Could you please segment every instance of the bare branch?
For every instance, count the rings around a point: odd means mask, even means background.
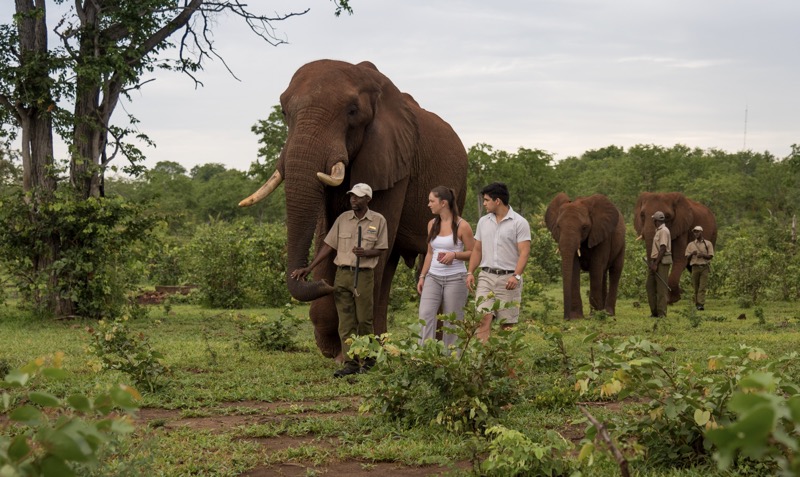
[[[622,477],[630,477],[630,473],[628,467],[628,462],[613,442],[613,441],[605,426],[601,423],[584,407],[580,405],[579,409],[597,429],[597,435],[604,441],[611,451],[620,468]]]
[[[24,112],[14,105],[6,95],[0,93],[0,105],[6,109],[14,116],[18,123],[21,123],[21,116]]]

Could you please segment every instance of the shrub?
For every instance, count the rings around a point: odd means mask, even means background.
[[[235,226],[219,221],[213,221],[209,224],[199,226],[188,246],[190,272],[193,280],[199,287],[203,304],[210,307],[234,309],[241,308],[247,304],[245,285],[247,258],[244,243],[249,231],[246,226]]]
[[[375,357],[378,364],[373,373],[378,384],[366,396],[361,411],[375,411],[387,419],[409,425],[439,425],[456,432],[479,430],[493,423],[504,405],[512,402],[519,395],[519,380],[513,368],[523,347],[521,331],[494,329],[487,343],[479,343],[475,334],[481,319],[473,303],[467,303],[464,321],[456,321],[454,316],[439,316],[443,319],[451,320],[459,340],[455,348],[446,349],[440,340],[428,340],[420,346],[416,336],[396,341],[389,333],[378,338],[366,336],[355,337],[349,353],[363,357]],[[501,307],[498,300],[494,308]]]
[[[488,447],[488,455],[479,466],[480,475],[508,477],[525,476],[549,476],[553,477],[568,475],[570,468],[568,462],[561,457],[572,448],[572,444],[556,432],[551,430],[547,430],[544,443],[535,442],[520,432],[498,425],[486,430],[485,434],[489,438]]]
[[[166,367],[161,361],[164,355],[152,349],[146,336],[141,333],[133,333],[129,330],[126,319],[107,322],[103,320],[99,321],[96,329],[89,328],[87,331],[91,334],[88,352],[100,360],[100,369],[115,370],[128,374],[137,386],[144,386],[152,392],[160,386],[159,380],[166,371]]]
[[[648,400],[644,411],[616,415],[607,426],[621,435],[620,441],[633,442],[631,450],[639,454],[643,453],[649,463],[662,466],[688,466],[705,464],[710,457],[711,443],[705,439],[705,432],[733,422],[736,416],[729,410],[729,402],[742,377],[755,372],[770,372],[776,376],[776,382],[787,389],[795,387],[781,378],[797,359],[795,354],[769,361],[765,353],[757,348],[741,345],[710,357],[704,366],[690,363],[682,365],[672,364],[660,358],[664,351],[658,344],[636,337],[632,337],[618,342],[612,339],[596,341],[592,361],[580,367],[575,388],[586,394],[591,383],[598,382],[600,397],[623,399],[629,396],[639,396]],[[598,431],[593,424],[587,427],[587,439]],[[597,339],[595,334],[587,337],[588,342]]]
[[[645,285],[647,277],[647,266],[643,259],[648,256],[643,240],[636,240],[637,236],[631,227],[626,232],[626,238],[625,261],[619,285],[618,296],[646,302],[646,289]]]
[[[419,297],[416,289],[417,283],[416,276],[416,272],[414,268],[410,268],[402,265],[398,265],[392,283],[392,287],[389,298],[389,312],[394,313],[402,311],[406,309],[410,303],[418,302]]]
[[[292,312],[295,306],[291,303],[287,303],[283,308],[280,316],[275,320],[270,321],[261,319],[257,319],[250,323],[248,327],[251,332],[249,340],[256,349],[267,351],[289,351],[297,349],[297,344],[296,339],[299,327],[302,323],[302,319],[298,318]]]
[[[75,314],[91,318],[122,316],[128,299],[127,295],[144,276],[144,245],[151,240],[151,232],[157,217],[147,214],[142,206],[130,203],[119,197],[105,198],[76,199],[69,189],[60,189],[53,201],[40,205],[34,213],[21,193],[3,198],[0,216],[0,260],[13,278],[25,302],[37,312],[48,315],[52,313],[52,303],[48,302],[48,290],[54,292],[63,299],[72,302]],[[46,269],[40,268],[36,261],[52,253],[45,245],[53,241],[58,244],[59,254]]]
[[[287,239],[285,225],[278,223],[270,223],[243,229],[250,233],[244,243],[246,258],[246,273],[247,287],[254,305],[273,307],[279,307],[291,300],[285,281],[287,261],[286,248]]]
[[[777,278],[776,273],[783,261],[783,255],[767,248],[763,240],[758,235],[751,237],[741,236],[727,240],[725,249],[718,252],[713,261],[714,272],[722,293],[745,300],[749,303],[756,304],[773,289],[777,292],[777,288],[773,288]]]
[[[0,474],[12,476],[42,476],[55,475],[67,477],[87,474],[98,467],[104,449],[112,447],[123,436],[132,432],[134,428],[129,414],[136,409],[135,400],[139,398],[138,393],[132,388],[122,385],[116,385],[91,399],[81,394],[74,394],[64,399],[39,391],[30,391],[25,394],[21,404],[15,401],[11,394],[3,392],[0,401],[0,410],[8,415],[10,424],[3,426],[0,435]],[[6,388],[23,388],[40,375],[56,379],[65,379],[66,373],[59,367],[63,356],[57,352],[52,367],[45,367],[46,360],[42,358],[33,361],[20,369],[11,371],[0,385]],[[116,409],[120,409],[126,413],[122,415]]]
[[[199,227],[187,248],[189,274],[193,282],[198,284],[203,304],[209,307],[235,309],[251,305],[262,306],[280,306],[290,300],[285,281],[286,269],[285,228],[278,224],[255,225],[252,220],[243,220],[234,224],[215,221]]]

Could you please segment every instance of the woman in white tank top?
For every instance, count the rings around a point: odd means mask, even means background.
[[[428,246],[417,287],[420,298],[419,318],[425,321],[420,334],[420,344],[427,339],[435,339],[437,328],[437,317],[440,306],[443,314],[455,313],[457,320],[463,319],[464,307],[467,301],[468,291],[466,284],[466,268],[465,261],[469,260],[474,242],[473,232],[470,224],[459,217],[454,190],[438,185],[429,194],[428,206],[435,217],[428,223]],[[443,341],[446,347],[455,344],[456,336],[450,333],[443,333]],[[449,322],[445,321],[442,326],[449,327]]]

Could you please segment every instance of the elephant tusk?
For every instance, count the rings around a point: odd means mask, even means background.
[[[640,236],[637,236],[635,240],[638,241],[643,240],[643,235],[638,235]]]
[[[343,182],[345,174],[345,168],[344,163],[340,161],[335,164],[331,169],[331,173],[330,175],[320,172],[317,173],[317,176],[320,181],[329,186],[335,187],[340,185]]]
[[[580,247],[579,249],[578,247],[577,252],[577,256],[580,257],[581,257]]]
[[[556,248],[556,253],[557,255],[561,255],[561,252],[559,247]]]
[[[238,205],[241,207],[248,207],[260,201],[268,196],[282,183],[283,179],[279,171],[276,170],[273,174],[260,189],[247,198],[241,201]]]

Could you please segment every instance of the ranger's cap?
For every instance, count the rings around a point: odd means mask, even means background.
[[[368,196],[371,200],[372,196],[372,190],[370,186],[364,183],[358,183],[351,188],[346,194],[353,194],[359,197]]]
[[[663,221],[665,220],[665,216],[663,212],[659,211],[656,211],[652,216],[652,218],[658,220]]]

